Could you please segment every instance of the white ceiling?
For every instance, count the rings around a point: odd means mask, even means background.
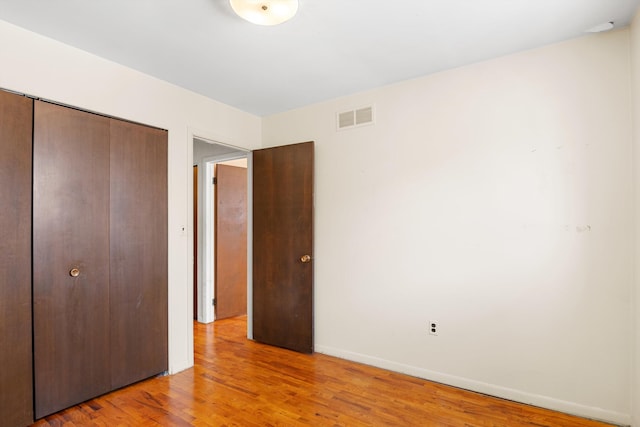
[[[289,22],[271,28],[253,25],[237,17],[226,0],[0,0],[0,19],[74,46],[259,116],[269,115],[321,101],[479,61],[580,36],[588,29],[603,22],[614,21],[616,27],[628,25],[639,4],[639,0],[300,0],[298,15]]]

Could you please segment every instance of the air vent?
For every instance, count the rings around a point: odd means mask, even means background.
[[[338,117],[339,126],[338,124],[339,129],[350,127],[355,125],[354,116],[354,111],[346,111],[348,112],[339,113]]]
[[[342,112],[337,114],[337,129],[340,130],[372,124],[374,123],[374,110],[373,106],[370,106]]]
[[[356,121],[356,125],[366,124],[367,123],[371,123],[373,120],[373,108],[371,107],[368,107],[364,108],[360,108],[362,109],[355,110]]]

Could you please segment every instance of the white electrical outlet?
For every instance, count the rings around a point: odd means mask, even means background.
[[[439,325],[438,321],[434,320],[430,320],[428,324],[429,334],[432,335],[437,336],[438,334]]]

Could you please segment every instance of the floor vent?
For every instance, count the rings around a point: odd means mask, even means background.
[[[370,106],[342,112],[337,114],[337,129],[340,130],[372,124],[374,123],[374,110],[373,106]]]

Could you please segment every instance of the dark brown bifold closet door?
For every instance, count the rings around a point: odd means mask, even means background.
[[[109,153],[110,119],[104,117],[42,102],[36,100],[34,118],[33,260],[35,415],[39,418],[108,391],[110,387],[109,282]]]
[[[11,427],[30,424],[33,420],[32,382],[31,301],[31,199],[32,119],[33,103],[31,99],[0,90],[0,298],[0,427]]]
[[[167,305],[167,131],[112,119],[111,124],[111,228],[110,235],[111,257],[111,362],[112,388],[117,388],[167,370],[167,336],[168,332]]]

